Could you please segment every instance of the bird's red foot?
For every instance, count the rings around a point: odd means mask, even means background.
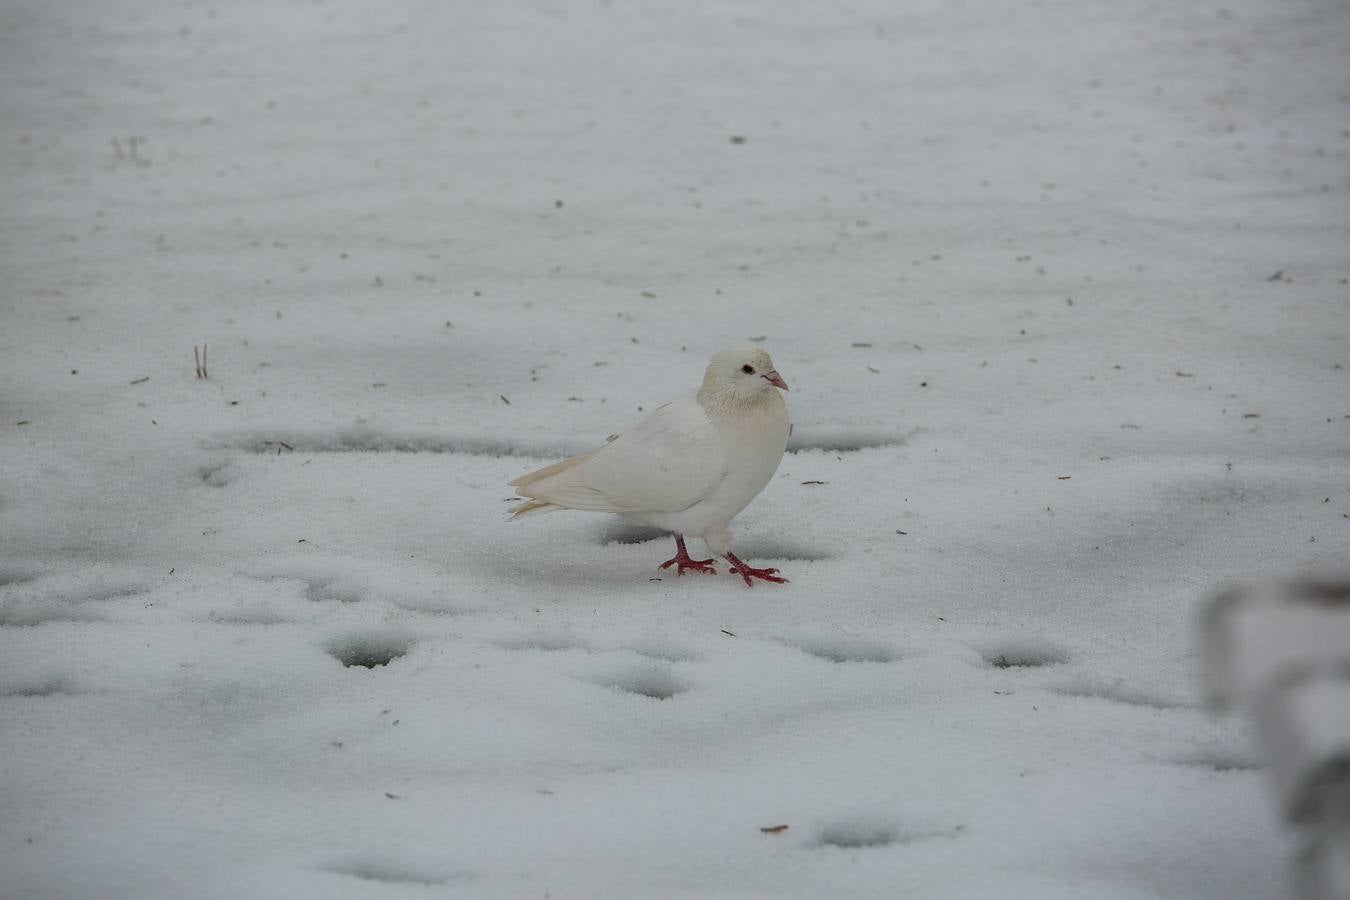
[[[775,568],[758,569],[750,566],[731,553],[726,553],[725,557],[730,563],[732,567],[731,574],[740,576],[744,581],[747,587],[753,587],[752,577],[778,584],[788,583],[788,579],[781,577],[777,574],[779,570]]]
[[[708,574],[717,574],[713,559],[699,560],[692,559],[688,554],[682,536],[676,535],[677,555],[661,564],[659,568],[663,570],[669,568],[672,564],[677,566],[677,576],[682,575],[686,569]]]

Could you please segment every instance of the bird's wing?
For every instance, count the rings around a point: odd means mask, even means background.
[[[725,475],[726,467],[719,434],[704,409],[691,392],[660,407],[632,428],[597,450],[576,468],[581,483],[598,494],[614,508],[623,511],[674,512],[686,509],[706,497]]]

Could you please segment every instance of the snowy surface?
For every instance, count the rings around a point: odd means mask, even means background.
[[[0,897],[546,897],[1273,898],[1285,891],[1276,811],[1242,725],[1200,709],[1193,610],[1218,582],[1335,559],[1350,538],[1350,18],[1337,0],[1197,2],[538,3],[10,0],[0,12]],[[761,336],[790,385],[796,449],[737,524],[740,556],[782,568],[792,584],[746,589],[727,575],[656,579],[672,542],[602,517],[566,513],[505,525],[507,480],[563,452],[588,447],[699,379],[706,357],[725,343]],[[191,349],[209,341],[209,380],[194,379]]]

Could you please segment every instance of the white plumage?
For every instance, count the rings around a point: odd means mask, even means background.
[[[729,523],[769,482],[783,456],[789,431],[787,408],[777,388],[788,390],[766,351],[751,343],[723,349],[711,358],[701,386],[663,405],[628,430],[611,437],[605,445],[510,481],[529,502],[516,509],[512,518],[565,509],[615,513],[639,522],[675,532],[678,555],[661,566],[715,572],[710,560],[690,560],[685,549],[683,535],[699,535],[714,554],[724,557],[749,586],[753,577],[782,583],[775,569],[753,569],[731,553]]]

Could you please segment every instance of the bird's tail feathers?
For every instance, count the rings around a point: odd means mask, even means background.
[[[508,521],[513,521],[519,518],[558,511],[564,508],[544,500],[534,499],[513,509]]]
[[[517,489],[518,494],[532,499],[513,511],[511,519],[563,509],[573,509],[602,512],[625,512],[583,481],[580,470],[581,465],[593,457],[598,450],[574,456],[514,479],[509,484]],[[616,439],[618,435],[610,435],[607,444]]]
[[[590,451],[566,459],[518,477],[507,483],[509,486],[518,487],[526,486],[558,474],[583,463],[591,457],[595,451]]]

